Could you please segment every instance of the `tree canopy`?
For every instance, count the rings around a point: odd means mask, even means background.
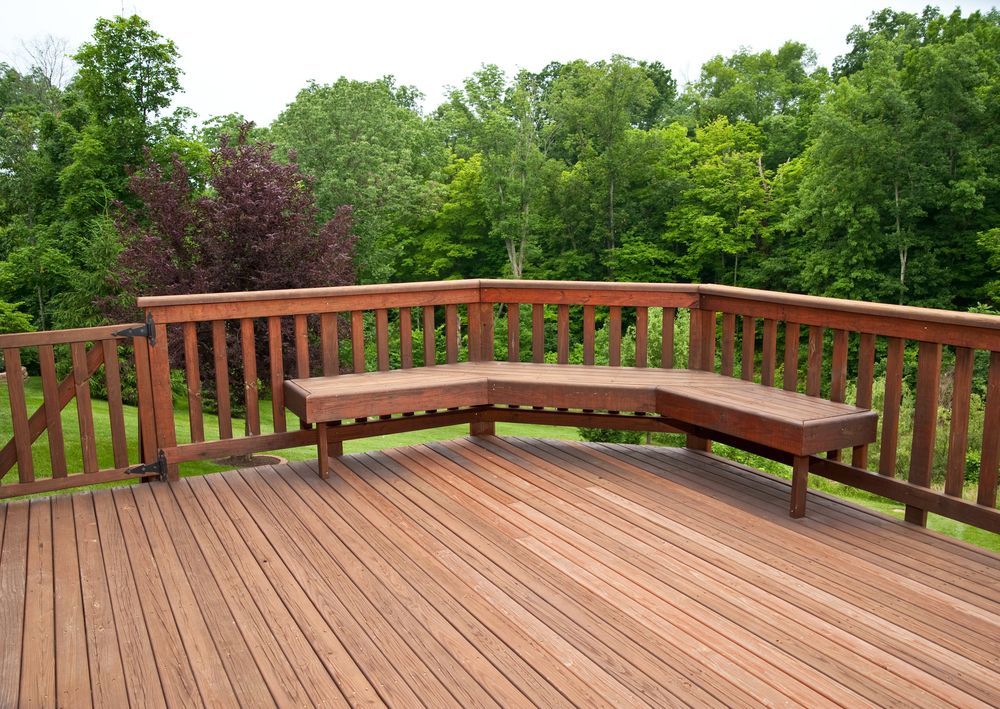
[[[91,38],[75,51],[76,74],[65,77],[57,40],[38,45],[33,67],[0,66],[0,310],[3,322],[40,327],[91,325],[107,316],[105,305],[133,295],[152,280],[169,289],[255,288],[439,278],[486,277],[709,281],[835,296],[952,308],[1000,307],[1000,114],[1000,14],[930,9],[917,14],[886,8],[851,29],[846,53],[824,68],[808,46],[792,39],[774,48],[742,48],[707,60],[696,79],[681,87],[660,60],[625,56],[558,62],[512,74],[487,63],[450,91],[444,104],[424,110],[420,92],[389,77],[367,82],[346,77],[305,86],[272,124],[251,129],[237,113],[202,120],[175,104],[182,93],[179,48],[138,16],[99,19]]]

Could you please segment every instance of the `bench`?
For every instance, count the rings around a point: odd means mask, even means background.
[[[791,517],[804,516],[810,455],[872,443],[876,438],[877,414],[868,410],[700,370],[636,368],[497,362],[470,362],[421,368],[286,380],[284,395],[286,406],[306,424],[316,424],[320,475],[326,478],[329,462],[328,423],[346,419],[452,408],[514,406],[593,410],[656,412],[665,423],[689,433],[693,442],[715,438],[779,460],[790,460],[792,466]]]

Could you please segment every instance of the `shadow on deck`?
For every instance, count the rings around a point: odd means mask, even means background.
[[[789,520],[787,483],[694,450],[480,437],[351,456],[334,463],[329,481],[319,480],[311,462],[0,505],[0,706],[24,703],[121,706],[391,703],[399,705],[743,705],[752,703],[957,705],[1000,704],[1000,557],[812,492],[807,519]]]

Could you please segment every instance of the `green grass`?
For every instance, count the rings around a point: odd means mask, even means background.
[[[905,507],[902,503],[815,475],[809,475],[809,489],[823,492],[897,519],[903,519]],[[931,513],[928,517],[928,528],[951,537],[1000,553],[1000,535],[937,515]],[[761,457],[752,455],[739,450],[716,444],[714,449],[716,453],[783,478],[791,480],[791,467]],[[964,495],[966,499],[975,499],[975,485],[967,485]]]
[[[469,426],[460,424],[441,428],[372,437],[346,441],[344,445],[345,453],[355,453],[416,444],[434,440],[445,440],[467,435]],[[94,399],[92,405],[98,460],[101,469],[114,467],[108,402]],[[79,440],[77,410],[74,401],[63,409],[61,417],[68,470],[72,472],[83,470],[82,452]],[[499,435],[556,438],[580,440],[575,428],[501,423],[496,427]],[[47,432],[43,433],[31,447],[36,479],[51,477]],[[123,406],[123,413],[128,441],[129,458],[132,463],[138,461],[137,448],[138,412],[135,406]],[[6,442],[13,435],[6,385],[0,387],[0,443]],[[210,461],[195,461],[181,464],[181,475],[197,475],[229,469],[233,466]],[[25,396],[29,415],[43,404],[40,377],[30,377],[25,383]],[[278,450],[271,453],[291,460],[312,460],[316,454],[314,445]],[[191,442],[186,408],[174,411],[179,443]],[[272,408],[270,400],[261,400],[260,405],[261,429],[263,433],[274,432]],[[204,421],[206,435],[210,438],[218,435],[218,417],[205,413]],[[300,424],[296,417],[288,414],[286,422],[287,430],[295,430]],[[234,418],[232,423],[234,432],[240,433],[245,427],[244,419]],[[16,475],[16,467],[8,475]]]
[[[468,425],[456,425],[446,427],[345,441],[345,453],[354,453],[455,438],[468,434]],[[903,516],[903,504],[815,476],[810,476],[810,487],[899,519]],[[1000,553],[1000,535],[989,532],[936,515],[930,515],[927,527],[944,534]],[[110,422],[107,401],[93,400],[92,405],[100,468],[113,467]],[[82,469],[82,457],[79,442],[76,404],[72,402],[61,412],[68,468],[72,471]],[[577,429],[571,428],[507,423],[501,423],[496,425],[498,435],[557,438],[579,440]],[[782,477],[790,478],[789,467],[716,444],[715,452]],[[36,478],[50,477],[50,467],[47,434],[43,433],[32,447]],[[136,453],[138,422],[137,407],[124,406],[124,415],[131,462],[139,459]],[[7,440],[13,435],[6,386],[0,386],[0,442]],[[186,476],[226,470],[233,466],[206,461],[182,463],[181,474]],[[25,383],[25,394],[29,413],[38,408],[43,400],[39,377],[30,377]],[[311,460],[316,455],[313,445],[281,450],[273,453],[290,460]],[[186,410],[177,409],[176,417],[179,442],[190,441]],[[261,401],[261,428],[264,433],[273,431],[271,401]],[[205,433],[210,437],[218,434],[217,416],[205,414]],[[298,418],[287,416],[288,430],[294,430],[298,425]],[[233,419],[233,431],[242,431],[244,424],[243,419]]]

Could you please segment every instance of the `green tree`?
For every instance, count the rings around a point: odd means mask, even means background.
[[[767,50],[755,54],[744,48],[727,58],[717,55],[703,65],[699,80],[689,87],[685,99],[699,124],[704,125],[721,116],[727,117],[730,122],[746,121],[760,127],[764,136],[763,159],[769,170],[802,152],[812,116],[829,85],[827,69],[817,66],[815,52],[801,43],[788,41],[775,52]]]
[[[271,125],[270,138],[282,149],[294,152],[299,166],[316,179],[315,189],[321,218],[330,219],[341,204],[353,205],[354,228],[358,238],[359,280],[366,282],[381,282],[396,278],[395,270],[413,236],[428,220],[439,198],[441,173],[449,156],[436,126],[415,110],[415,89],[397,86],[390,76],[374,82],[351,81],[343,77],[331,85],[309,84]]]
[[[459,155],[473,153],[479,156],[480,172],[481,202],[486,211],[489,237],[502,242],[507,255],[507,272],[515,278],[523,277],[527,257],[545,224],[539,212],[540,195],[554,175],[554,164],[543,152],[537,119],[540,111],[531,81],[533,76],[523,71],[512,83],[496,65],[486,65],[466,81],[462,89],[453,89],[450,102],[438,112],[454,136],[454,148]]]

